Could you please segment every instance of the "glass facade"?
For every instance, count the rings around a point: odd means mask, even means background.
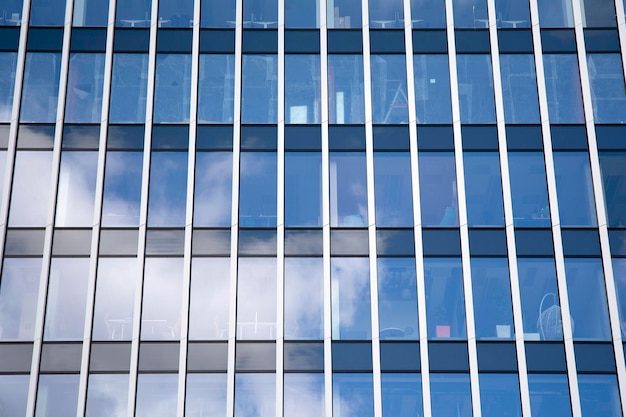
[[[626,24],[622,0],[0,0],[0,385],[0,417],[584,417],[626,416],[626,44]]]

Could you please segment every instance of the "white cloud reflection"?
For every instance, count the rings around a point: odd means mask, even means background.
[[[368,339],[371,334],[369,272],[368,258],[333,258],[331,262],[332,308],[332,327],[333,339]]]

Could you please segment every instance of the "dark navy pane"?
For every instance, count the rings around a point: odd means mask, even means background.
[[[544,156],[542,152],[511,152],[508,154],[509,162],[509,168],[513,209],[514,226],[518,227],[550,227],[550,214],[547,190]]]
[[[530,396],[531,409],[533,417],[571,417],[572,415],[570,404],[570,400],[568,382],[566,374],[528,374],[528,381]]]
[[[242,152],[240,164],[240,198],[239,217],[241,226],[248,227],[276,227],[277,182],[277,157],[275,153],[265,152]]]
[[[464,159],[465,181],[468,223],[471,226],[500,226],[504,225],[504,219],[502,189],[500,174],[500,168],[499,155],[494,152],[464,152],[463,159]]]
[[[431,391],[431,398],[432,416],[472,417],[472,403],[471,399],[469,375],[465,374],[434,373],[430,375]]]
[[[424,262],[424,276],[426,292],[426,309],[428,325],[428,339],[466,339],[465,309],[462,268],[459,258],[444,259],[426,258]]]
[[[372,373],[333,373],[333,417],[350,417],[354,416],[365,417],[374,417],[373,386]]]
[[[422,226],[458,226],[457,189],[454,154],[446,152],[419,152],[418,156],[420,180],[420,197],[422,221]]]
[[[417,309],[417,293],[415,267],[415,260],[411,258],[378,258],[378,306],[380,339],[401,340],[419,340]]]
[[[411,166],[409,153],[403,152],[376,152],[374,158],[374,172],[376,208],[376,222],[378,227],[409,227],[413,225],[413,219],[411,177]]]
[[[512,416],[521,415],[521,410],[519,386],[518,378],[517,374],[495,374],[481,373],[479,376],[481,407],[482,417],[491,417]]]
[[[560,222],[562,226],[596,226],[596,215],[594,203],[593,188],[588,155],[586,152],[554,152],[553,156],[555,169],[557,192],[559,207]]]
[[[402,374],[386,373],[381,376],[382,392],[382,403],[383,417],[397,417],[422,416],[422,383],[420,374]]]

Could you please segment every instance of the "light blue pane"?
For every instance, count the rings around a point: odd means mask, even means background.
[[[233,28],[235,25],[235,15],[236,1],[234,0],[217,1],[211,0],[201,0],[201,19],[200,23],[202,28],[226,28],[228,27]]]
[[[447,55],[414,55],[414,76],[416,109],[417,123],[424,124],[451,123],[452,119],[450,96],[451,98],[449,75],[449,67]]]
[[[367,207],[367,197],[366,176],[365,153],[358,153],[336,152],[330,154],[330,181],[331,227],[362,227],[366,226],[368,218]]]
[[[0,26],[19,26],[21,23],[21,14],[23,8],[23,4],[22,0],[4,0],[3,3],[3,15],[1,20],[0,18]]]
[[[239,373],[235,375],[235,403],[234,416],[239,417],[274,416],[276,411],[276,401],[275,386],[276,376],[273,374],[261,374]]]
[[[369,6],[370,28],[400,28],[404,27],[403,1],[399,0],[369,0]]]
[[[571,0],[538,0],[539,21],[542,28],[555,27],[572,27],[574,26]]]
[[[376,221],[378,227],[413,227],[413,216],[412,191],[411,184],[411,169],[410,154],[406,152],[376,152],[374,156],[374,169],[376,212]]]
[[[487,28],[489,23],[488,21],[487,4],[485,0],[453,0],[454,19],[455,27],[458,28]]]
[[[180,336],[181,310],[183,278],[183,258],[147,258],[145,264],[143,288],[141,335],[141,340],[177,340]]]
[[[73,26],[83,27],[87,26],[94,27],[106,27],[108,18],[109,2],[108,0],[75,0],[73,8]]]
[[[472,417],[472,406],[470,390],[469,375],[465,374],[431,374],[430,378],[432,417]]]
[[[193,0],[161,0],[159,3],[158,23],[159,27],[165,27],[188,28],[193,26]]]
[[[461,122],[470,124],[491,123],[495,123],[495,108],[491,61],[490,55],[476,55],[457,55],[457,66]]]
[[[371,60],[372,88],[372,102],[373,122],[380,124],[393,124],[408,123],[408,101],[406,79],[406,67],[404,55],[372,55]]]
[[[573,322],[573,334],[574,340],[610,340],[610,330],[602,264],[600,258],[580,259],[565,258],[565,269],[571,317]]]
[[[526,28],[530,27],[530,19],[529,4],[528,0],[496,0],[495,4],[496,6],[497,26],[504,28]]]
[[[514,225],[517,227],[550,227],[550,216],[545,169],[544,156],[542,152],[512,152],[508,154],[509,162],[509,168],[513,209]]]
[[[563,336],[561,320],[561,313],[559,305],[554,260],[550,258],[542,259],[518,258],[518,271],[523,323],[525,340],[561,340]]]
[[[189,339],[194,340],[225,340],[228,336],[228,318],[230,278],[230,258],[193,258],[192,262],[189,322]]]
[[[233,123],[234,101],[234,55],[212,55],[202,54],[200,57],[200,65],[199,70],[200,76],[198,84],[198,123]]]
[[[420,152],[418,155],[419,167],[420,189],[420,197],[422,221],[423,226],[453,226],[458,225],[457,188],[454,154],[450,152]]]
[[[185,223],[185,218],[188,158],[187,152],[153,152],[151,160],[148,215],[148,225],[152,227],[183,227]]]
[[[472,287],[476,334],[478,339],[512,339],[514,335],[508,262],[507,258],[471,258]]]
[[[551,123],[584,123],[584,118],[577,56],[570,54],[546,54],[543,56],[544,62],[544,71],[548,104],[549,115]],[[557,2],[550,0],[541,0],[553,4],[557,4]]]
[[[285,225],[288,227],[321,226],[322,221],[321,158],[321,153],[285,152]]]
[[[362,15],[361,6],[362,2],[359,0],[327,0],[327,22],[328,28],[360,28],[362,24]]]
[[[242,123],[277,123],[277,55],[243,55],[242,82]]]
[[[606,417],[622,417],[619,392],[617,382],[615,375],[604,375],[578,374],[578,381],[582,413],[583,417],[605,416]]]
[[[180,123],[189,121],[190,103],[191,73],[191,55],[185,54],[158,54],[156,60],[155,92],[154,101],[154,113],[153,117],[154,123]]]
[[[122,374],[109,375],[103,374],[91,374],[89,378],[87,397],[86,413],[86,417],[125,417],[127,414],[128,400],[128,374]]]
[[[619,54],[588,54],[588,66],[591,88],[594,117],[596,123],[626,123],[626,95],[622,63],[621,58]]]
[[[239,264],[237,282],[237,333],[236,337],[240,340],[276,340],[276,273],[276,260],[272,258],[239,258]]]
[[[596,216],[593,193],[593,187],[590,170],[589,159],[586,152],[553,152],[559,208],[560,222],[562,226],[596,226]]]
[[[151,6],[152,2],[149,0],[126,0],[122,1],[116,2],[116,26],[127,27],[149,27],[151,15]]]
[[[18,151],[16,154],[9,217],[9,225],[16,227],[43,227],[46,223],[50,192],[51,169],[52,163],[52,152],[30,151]]]
[[[411,0],[411,10],[412,28],[446,28],[445,6],[445,2],[435,2],[428,0]]]
[[[419,340],[417,301],[416,272],[415,260],[411,258],[378,258],[378,270],[379,326],[381,339],[404,340]]]
[[[6,258],[4,262],[2,279],[0,283],[0,340],[4,341],[19,340],[33,340],[34,336],[37,301],[41,272],[41,259]]]
[[[56,115],[58,96],[61,57],[61,53],[27,53],[26,60],[20,118],[20,122],[45,122],[52,123],[56,121]]]
[[[620,317],[620,325],[622,334],[622,338],[626,338],[626,321],[626,258],[613,258],[612,264],[616,290],[617,294],[617,298]]]
[[[383,417],[411,417],[423,415],[422,406],[422,386],[420,374],[403,374],[383,373],[381,376],[382,382],[382,405]]]
[[[523,124],[540,123],[539,112],[534,56],[529,54],[511,55],[513,54],[504,54],[500,56],[500,62],[505,118],[505,122],[513,124]]]
[[[369,263],[367,258],[332,258],[331,263],[332,325],[332,336],[334,340],[366,340],[371,339],[370,281],[369,272]]]
[[[14,91],[15,73],[17,62],[17,53],[0,53],[0,73],[5,74],[0,82],[0,122],[10,122],[11,118],[13,99]],[[2,21],[0,18],[0,26],[2,25]]]
[[[528,374],[528,382],[530,394],[531,411],[533,417],[572,417],[570,403],[569,391],[567,375],[563,374],[546,375],[544,374]]]
[[[226,373],[222,374],[188,374],[187,379],[185,411],[187,417],[209,417],[226,415],[226,406],[227,384]]]
[[[277,153],[249,152],[242,152],[240,162],[240,184],[239,213],[240,225],[244,227],[276,227],[277,196]]]
[[[502,189],[500,173],[499,155],[495,152],[466,152],[463,154],[465,177],[465,181],[467,208],[468,224],[471,226],[500,226],[504,225],[504,219],[502,195]]]
[[[626,226],[626,165],[626,152],[601,152],[599,156],[604,190],[605,204],[609,227],[622,227]]]
[[[290,416],[313,417],[324,417],[324,376],[322,373],[310,374],[299,374],[289,373],[284,375],[284,416]]]
[[[82,53],[80,54],[72,54],[70,58],[67,94],[65,108],[65,122],[72,123],[100,123],[102,116],[101,108],[102,104],[103,77],[104,69],[104,54],[92,54]]]
[[[143,157],[142,152],[108,152],[106,158],[102,215],[102,226],[139,226],[141,190]]]
[[[278,23],[278,13],[277,2],[272,0],[245,0],[243,3],[243,15],[244,27],[259,28],[276,28]]]
[[[63,417],[76,415],[77,410],[79,375],[48,374],[39,376],[35,413],[35,417]]]
[[[140,417],[171,416],[176,415],[178,384],[178,374],[140,374],[137,381],[136,404],[135,416]]]
[[[232,207],[232,152],[197,152],[196,157],[196,171],[194,201],[194,227],[227,227],[231,225]]]
[[[492,374],[480,373],[479,378],[481,409],[482,417],[500,417],[504,416],[521,417],[521,410],[518,374]]]
[[[428,325],[428,339],[466,339],[465,307],[462,268],[460,259],[456,258],[447,259],[425,258],[424,263],[424,274],[426,293],[426,309]]]
[[[285,339],[300,340],[306,339],[317,340],[323,340],[323,264],[321,258],[285,258],[284,291],[285,296],[284,305],[284,329]]]
[[[291,124],[311,124],[320,123],[320,59],[319,55],[288,55],[285,56],[285,122]]]
[[[374,417],[373,391],[373,384],[372,375],[368,373],[364,374],[336,373],[333,376],[333,417]]]
[[[141,123],[145,120],[146,112],[146,102],[148,59],[147,54],[114,54],[113,63],[109,118],[111,123]]]
[[[329,122],[335,124],[357,124],[364,123],[364,97],[363,64],[361,55],[335,55],[333,54],[328,56],[328,78],[329,100]]]
[[[285,0],[285,26],[288,28],[319,28],[320,24],[319,0]]]
[[[29,375],[0,375],[0,404],[2,404],[3,410],[7,416],[24,416],[26,412],[28,392]]]
[[[57,197],[56,215],[55,226],[60,227],[89,227],[93,226],[98,152],[64,151],[61,156],[61,164],[59,176],[59,183]]]
[[[30,26],[63,26],[65,19],[66,0],[31,0],[30,22]]]

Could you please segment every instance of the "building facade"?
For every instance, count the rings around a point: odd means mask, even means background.
[[[623,342],[626,338],[626,26],[623,0],[63,0],[0,0],[0,254],[0,416],[15,417],[217,417],[357,417],[614,417],[626,415],[626,371]]]

